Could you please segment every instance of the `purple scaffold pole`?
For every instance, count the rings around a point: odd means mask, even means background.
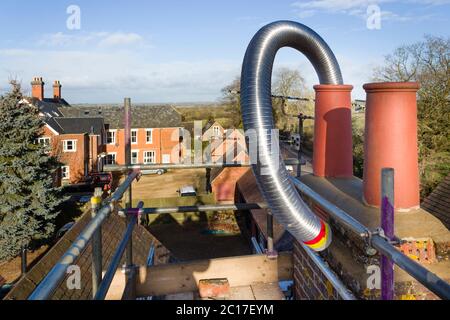
[[[382,196],[381,207],[381,226],[387,239],[392,241],[394,237],[394,169],[390,168],[383,168],[381,174],[381,192]],[[382,254],[381,255],[381,294],[382,300],[394,300],[394,263],[389,258]]]

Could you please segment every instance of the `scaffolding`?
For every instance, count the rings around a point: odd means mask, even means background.
[[[99,300],[105,299],[113,281],[123,255],[126,257],[124,290],[116,296],[123,299],[135,299],[139,296],[175,293],[180,290],[195,290],[195,279],[182,280],[183,271],[207,263],[211,268],[203,273],[209,277],[223,277],[223,268],[213,267],[219,265],[229,265],[229,273],[236,283],[247,284],[258,280],[266,283],[284,280],[291,280],[293,267],[292,256],[288,253],[275,254],[270,239],[273,235],[273,223],[270,208],[266,203],[243,203],[155,208],[156,207],[145,208],[142,201],[132,209],[132,183],[140,178],[140,170],[154,169],[218,168],[250,166],[252,164],[215,164],[211,163],[193,164],[169,164],[131,165],[131,118],[130,113],[131,103],[129,99],[125,99],[125,109],[126,165],[107,165],[104,170],[126,172],[127,176],[110,197],[104,200],[92,199],[92,219],[64,254],[30,295],[28,300],[41,300],[50,299],[55,289],[63,279],[69,266],[74,263],[88,243],[92,243],[93,299]],[[264,253],[253,238],[252,241],[258,254],[251,256],[244,256],[219,259],[213,259],[207,262],[198,261],[164,266],[137,266],[133,264],[132,236],[133,230],[140,216],[154,214],[166,214],[180,212],[194,212],[238,210],[252,210],[254,209],[265,209],[269,210],[267,227],[269,238],[267,249]],[[397,250],[392,243],[392,239],[387,238],[385,234],[378,231],[371,231],[345,212],[334,205],[292,175],[291,181],[300,193],[308,197],[318,204],[340,225],[350,230],[366,242],[367,246],[373,249],[372,254],[380,253],[405,271],[442,299],[450,299],[450,285],[422,266]],[[126,230],[104,275],[102,275],[101,234],[101,227],[110,214],[122,214],[127,220]],[[317,253],[302,245],[303,249],[334,287],[342,299],[352,300],[356,298]],[[250,264],[258,267],[247,272],[243,275],[241,271],[244,264]],[[138,281],[137,273],[146,275],[145,279]],[[126,201],[123,209],[119,204],[120,200]],[[175,280],[167,280],[167,274],[171,275]],[[181,281],[184,287],[181,289],[176,281]],[[393,189],[391,185],[386,185],[386,190]],[[298,164],[297,160],[288,163]]]

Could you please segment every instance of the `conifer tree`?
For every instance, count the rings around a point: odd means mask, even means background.
[[[30,104],[21,102],[23,98],[19,84],[12,82],[12,91],[0,98],[0,261],[10,259],[18,255],[22,246],[27,246],[34,241],[44,240],[49,238],[54,233],[55,219],[59,213],[59,206],[63,200],[60,188],[53,187],[53,176],[59,165],[57,159],[48,153],[48,147],[41,145],[37,141],[42,132],[44,124],[40,117],[38,108]]]

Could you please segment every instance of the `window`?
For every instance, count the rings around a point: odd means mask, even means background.
[[[148,164],[155,163],[156,158],[155,155],[155,151],[145,151],[144,154],[144,164]]]
[[[132,151],[131,152],[131,164],[138,164],[138,157],[139,151],[135,150],[134,150]]]
[[[62,174],[62,178],[63,180],[67,180],[70,179],[70,167],[68,166],[62,166],[61,169]]]
[[[131,130],[131,143],[133,144],[137,144],[137,130],[135,129],[133,130]]]
[[[112,153],[108,154],[105,158],[105,161],[107,165],[111,165],[116,164],[116,153]]]
[[[219,126],[214,126],[213,129],[213,135],[216,136],[220,136],[220,130]]]
[[[63,151],[66,152],[76,152],[76,140],[63,140]]]
[[[107,144],[115,144],[116,142],[116,130],[108,130],[107,133]]]
[[[38,138],[38,143],[45,147],[49,147],[50,145],[50,138],[48,137],[42,137]]]
[[[151,144],[152,142],[152,133],[153,129],[146,129],[146,142],[147,144]]]

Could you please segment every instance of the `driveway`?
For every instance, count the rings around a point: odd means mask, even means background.
[[[139,181],[133,183],[133,198],[138,199],[161,198],[174,197],[178,196],[177,190],[184,185],[193,185],[196,189],[198,194],[202,194],[205,193],[205,187],[206,183],[205,179],[206,169],[180,169],[178,170],[170,170],[164,174],[160,175],[155,174],[147,175],[143,175]]]

